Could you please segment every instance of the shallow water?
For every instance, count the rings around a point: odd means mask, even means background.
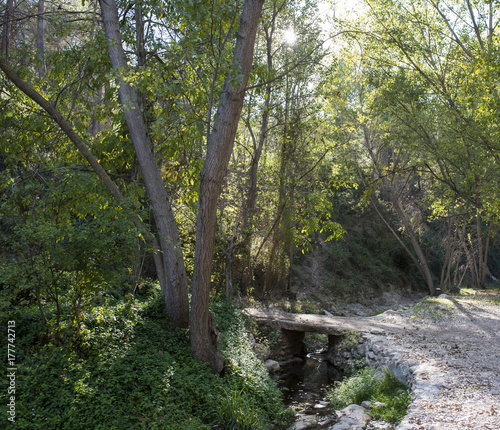
[[[308,354],[299,362],[294,362],[283,366],[280,372],[279,385],[283,390],[284,396],[284,401],[287,406],[307,414],[323,415],[331,412],[329,408],[322,406],[319,402],[323,400],[326,388],[335,382],[343,379],[341,373],[333,366],[325,360],[325,350],[320,350]]]

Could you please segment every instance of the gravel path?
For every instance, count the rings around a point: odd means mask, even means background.
[[[426,305],[417,305],[407,310],[386,312],[377,318],[406,329],[402,332],[388,335],[386,340],[395,345],[402,354],[403,359],[409,363],[420,363],[419,372],[413,376],[421,382],[420,386],[426,388],[416,393],[414,401],[398,430],[427,430],[500,429],[500,296],[474,295],[476,296],[442,296],[436,299],[428,300]]]

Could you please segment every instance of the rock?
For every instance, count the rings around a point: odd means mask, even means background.
[[[380,402],[379,403],[378,401],[373,403],[373,407],[376,408],[386,407],[387,405],[386,403]]]
[[[340,418],[338,422],[328,429],[330,430],[361,430],[365,429],[370,418],[365,412],[365,408],[361,406],[357,405],[350,405],[342,410],[337,412],[337,414]]]
[[[303,430],[308,428],[315,427],[317,423],[317,420],[315,415],[304,415],[306,416],[301,416],[298,421],[294,423],[291,427],[288,428],[288,430]]]
[[[256,355],[261,361],[265,361],[266,360],[270,357],[271,353],[269,346],[264,345],[259,343],[254,343],[253,345],[253,349]]]
[[[270,359],[267,359],[264,363],[264,365],[269,372],[275,372],[280,370],[280,366],[278,362]]]
[[[363,401],[361,404],[362,407],[366,409],[370,409],[372,407],[372,403],[369,401]]]
[[[391,424],[383,421],[380,421],[372,420],[367,427],[367,429],[372,430],[394,430],[395,426]]]

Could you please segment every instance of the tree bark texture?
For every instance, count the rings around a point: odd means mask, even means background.
[[[128,66],[121,40],[117,8],[115,0],[99,0],[104,26],[105,33],[108,40],[108,48],[111,65],[118,73],[119,94],[125,117],[136,155],[142,171],[147,193],[151,201],[154,216],[159,235],[159,240],[163,256],[166,279],[163,295],[167,312],[175,327],[187,327],[189,323],[189,306],[186,273],[180,243],[178,229],[165,186],[153,152],[151,143],[139,104],[136,90],[122,78],[127,74]]]
[[[207,152],[201,175],[198,204],[197,229],[193,281],[193,288],[190,327],[191,331],[191,346],[193,355],[200,360],[209,363],[213,371],[218,373],[222,371],[224,358],[217,351],[215,328],[209,313],[209,296],[211,284],[212,265],[215,237],[217,206],[222,184],[232,151],[244,100],[245,90],[249,77],[252,64],[256,35],[264,0],[245,0],[239,26],[233,59],[233,64],[238,65],[242,78],[238,87],[233,87],[230,77],[227,78],[222,92],[212,130],[207,140]]]

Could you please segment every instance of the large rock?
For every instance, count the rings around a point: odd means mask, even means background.
[[[361,430],[366,429],[368,423],[371,418],[365,413],[365,409],[361,406],[357,405],[351,405],[338,412],[337,410],[337,414],[339,417],[339,421],[328,429],[331,430]]]

